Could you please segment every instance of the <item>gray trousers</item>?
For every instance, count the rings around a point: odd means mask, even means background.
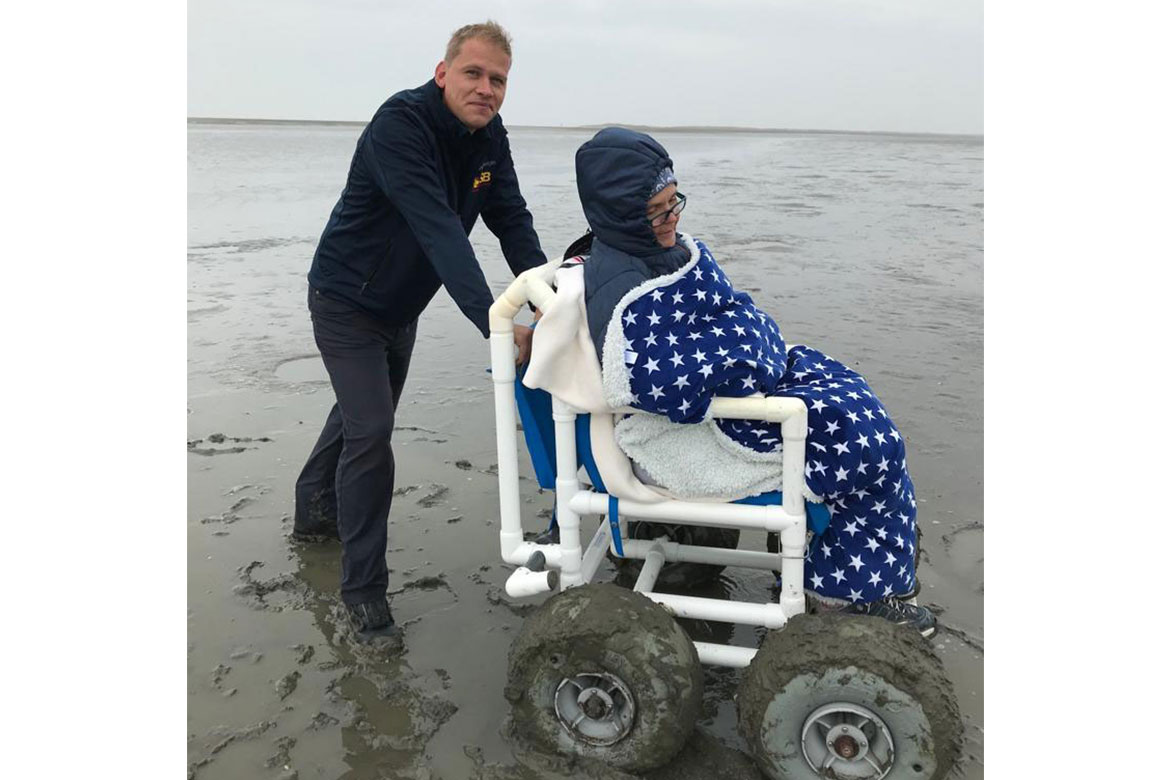
[[[324,523],[336,522],[342,545],[341,593],[344,603],[352,605],[385,597],[388,586],[386,558],[388,520],[394,484],[394,460],[391,444],[395,413],[405,382],[416,334],[417,321],[394,328],[310,287],[308,302],[315,338],[337,399],[296,484],[295,529],[312,533]]]

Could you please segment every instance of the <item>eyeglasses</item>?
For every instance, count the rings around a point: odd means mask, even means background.
[[[672,214],[676,216],[680,215],[684,209],[686,204],[686,196],[680,192],[676,193],[677,201],[672,207],[665,211],[649,218],[651,227],[658,227],[665,223]]]

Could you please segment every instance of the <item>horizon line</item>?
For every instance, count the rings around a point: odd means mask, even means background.
[[[583,125],[540,125],[508,124],[509,129],[564,130],[598,130],[606,127],[619,126],[641,131],[674,132],[712,132],[773,134],[832,134],[930,137],[983,140],[983,133],[947,133],[924,131],[850,130],[801,128],[773,128],[769,127],[688,125],[661,126],[617,123],[599,123]],[[345,126],[364,127],[369,121],[341,120],[283,119],[228,117],[200,117],[187,116],[187,124],[233,124]]]

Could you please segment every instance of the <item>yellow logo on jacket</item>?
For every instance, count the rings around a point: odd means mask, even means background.
[[[473,181],[473,191],[477,190],[482,186],[490,184],[491,180],[491,171],[482,171]]]

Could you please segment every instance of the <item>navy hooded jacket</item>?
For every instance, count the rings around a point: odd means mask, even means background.
[[[647,280],[676,271],[689,261],[689,251],[679,243],[668,249],[658,243],[646,214],[647,204],[659,173],[674,164],[665,149],[648,135],[618,127],[605,128],[579,148],[576,154],[577,187],[584,213],[594,237],[590,255],[584,266],[584,281],[587,319],[597,354],[601,358],[606,329],[616,306],[627,292]]]
[[[498,115],[484,128],[472,134],[444,104],[442,91],[433,80],[418,88],[397,93],[383,104],[360,135],[344,189],[321,236],[308,277],[310,284],[327,296],[346,302],[390,325],[405,325],[418,318],[441,285],[484,336],[488,335],[488,309],[494,300],[467,236],[480,216],[499,240],[505,257],[514,274],[546,262],[520,191],[503,122]]]

